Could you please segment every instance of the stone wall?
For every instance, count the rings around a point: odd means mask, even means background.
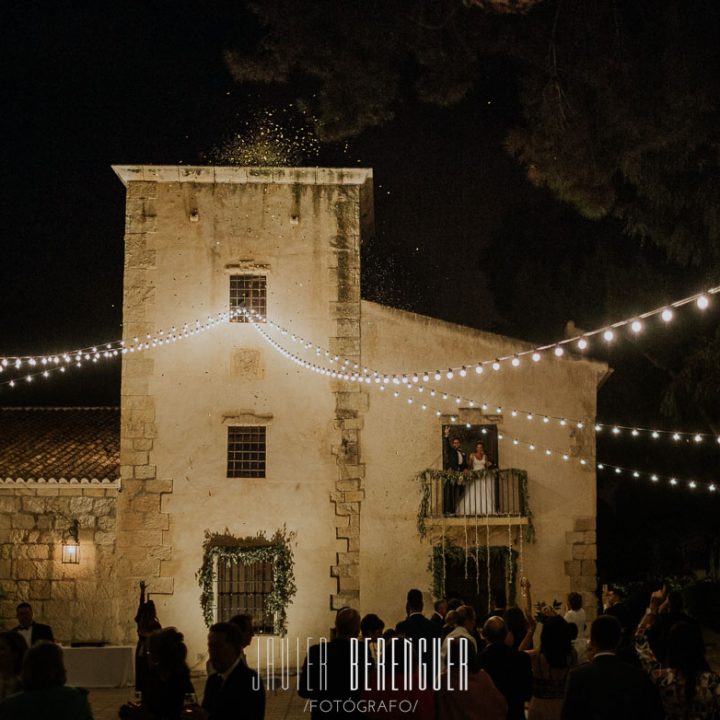
[[[34,485],[25,486],[6,486],[0,487],[0,610],[3,626],[7,629],[16,626],[15,612],[17,603],[26,601],[32,604],[36,620],[52,625],[57,640],[64,642],[88,640],[117,640],[115,586],[116,507],[118,490],[114,487],[95,485]],[[63,564],[61,560],[62,541],[74,519],[79,522],[80,560],[79,564]]]
[[[597,546],[595,517],[580,517],[575,519],[573,531],[566,532],[566,542],[569,547],[571,560],[565,562],[565,571],[570,580],[570,589],[583,595],[583,606],[586,610],[587,622],[589,623],[596,617],[597,601]]]

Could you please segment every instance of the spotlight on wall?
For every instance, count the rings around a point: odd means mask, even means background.
[[[62,564],[79,564],[79,524],[77,518],[72,522],[63,539],[62,546]]]

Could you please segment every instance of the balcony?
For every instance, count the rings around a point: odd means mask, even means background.
[[[421,502],[418,517],[418,530],[423,537],[430,527],[444,526],[448,527],[470,525],[528,525],[531,514],[528,506],[527,473],[523,469],[506,469],[464,473],[445,470],[428,469],[418,474],[421,487]]]

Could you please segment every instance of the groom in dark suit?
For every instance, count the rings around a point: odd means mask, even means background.
[[[466,455],[461,449],[461,441],[458,437],[450,438],[450,426],[444,427],[444,461],[443,466],[445,470],[450,470],[454,472],[462,472],[468,468]],[[462,493],[462,488],[453,483],[445,483],[443,490],[443,512],[446,514],[454,514],[457,501]]]
[[[578,667],[570,672],[567,683],[565,699],[562,711],[562,720],[662,720],[664,713],[658,692],[642,669],[620,660],[615,653],[621,639],[621,627],[616,618],[603,614],[593,622],[591,628],[590,650],[593,654],[593,660]]]

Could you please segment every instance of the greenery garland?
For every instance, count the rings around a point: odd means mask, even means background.
[[[465,549],[447,540],[444,545],[433,545],[428,568],[432,575],[432,596],[438,598],[445,597],[446,589],[445,584],[446,580],[444,568],[446,563],[457,564],[463,564],[469,556],[476,564],[476,571],[482,565],[487,565],[487,547]],[[510,576],[513,580],[508,583],[509,592],[508,605],[514,603],[516,595],[517,562],[518,552],[503,546],[490,546],[490,561],[499,556],[505,565],[508,565],[508,556],[510,560]]]
[[[249,565],[259,562],[272,562],[273,572],[273,583],[271,592],[266,596],[266,608],[274,615],[274,634],[285,635],[287,628],[287,609],[296,592],[296,588],[293,571],[294,559],[291,544],[295,537],[295,533],[289,532],[284,525],[269,540],[262,531],[255,536],[240,538],[231,535],[227,529],[222,533],[216,533],[206,530],[203,546],[203,562],[196,574],[201,590],[200,600],[204,619],[208,627],[213,624],[215,602],[216,560],[227,560],[237,564]]]
[[[420,483],[421,493],[420,503],[417,518],[417,529],[421,538],[425,538],[427,534],[427,519],[430,515],[432,491],[433,483],[440,483],[442,488],[448,485],[464,485],[476,480],[484,478],[488,472],[495,474],[495,471],[473,471],[461,472],[450,470],[442,470],[427,468],[416,475],[414,479]],[[532,512],[529,502],[528,477],[526,470],[514,469],[505,469],[497,471],[501,474],[516,474],[519,479],[520,503],[522,515],[527,518],[528,523],[525,528],[525,540],[531,543],[535,541],[535,531]]]

